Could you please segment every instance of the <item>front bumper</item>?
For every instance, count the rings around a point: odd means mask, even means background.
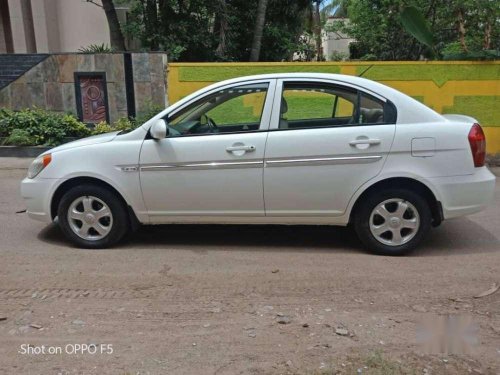
[[[449,219],[478,212],[484,209],[492,202],[494,197],[495,183],[496,177],[485,167],[475,168],[475,173],[470,175],[432,178],[428,180],[437,192],[443,208],[443,215],[445,219]]]
[[[59,179],[46,179],[37,177],[33,179],[25,178],[21,183],[21,194],[25,201],[28,216],[33,219],[45,222],[51,222],[52,219],[50,207],[53,194],[60,181]]]

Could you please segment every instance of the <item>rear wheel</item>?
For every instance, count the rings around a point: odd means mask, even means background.
[[[372,193],[360,202],[354,220],[355,229],[359,238],[366,248],[374,253],[388,255],[404,255],[414,249],[423,239],[430,228],[432,217],[428,203],[422,196],[410,190],[404,189],[391,189],[376,193]]]
[[[64,194],[59,204],[58,210],[59,224],[66,237],[79,247],[88,248],[105,248],[113,245],[122,239],[129,227],[129,220],[126,209],[121,199],[109,190],[98,185],[87,184],[75,187]]]

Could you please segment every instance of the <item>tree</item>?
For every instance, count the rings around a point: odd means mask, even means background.
[[[343,0],[347,5],[347,10],[349,22],[335,24],[338,30],[351,36],[357,41],[354,49],[361,55],[371,59],[388,60],[415,60],[422,57],[433,58],[445,58],[453,56],[457,58],[471,58],[484,56],[488,54],[497,55],[500,44],[500,30],[498,26],[500,11],[500,2],[496,0]],[[413,16],[405,19],[404,10],[414,6]],[[413,23],[413,33],[408,28],[408,22]],[[426,36],[420,32],[424,30],[424,23],[428,30],[424,32]],[[429,43],[429,35],[432,35],[432,43]],[[419,34],[419,38],[415,38],[415,31]],[[418,20],[414,17],[419,13]]]
[[[126,49],[124,37],[118,19],[116,11],[113,0],[102,0],[102,4],[107,20],[109,28],[110,34],[110,44],[112,49],[116,51],[125,51]]]
[[[139,40],[143,50],[166,50],[170,60],[191,61],[248,61],[251,55],[254,60],[258,49],[259,51],[257,59],[261,61],[279,61],[292,59],[293,53],[303,48],[304,22],[306,11],[312,0],[141,0],[114,0],[123,2],[129,5],[129,16],[124,28],[126,34]],[[260,39],[260,48],[257,46]]]
[[[258,3],[257,13],[256,17],[254,33],[251,51],[250,56],[250,61],[253,62],[259,61],[259,58],[262,40],[264,25],[265,23],[266,11],[268,0],[259,0]]]

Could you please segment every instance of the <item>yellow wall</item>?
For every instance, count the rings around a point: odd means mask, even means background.
[[[458,113],[467,114],[477,118],[484,128],[487,138],[487,151],[492,154],[500,152],[500,61],[476,62],[465,61],[447,62],[436,62],[359,62],[277,63],[170,63],[168,70],[168,102],[173,103],[185,96],[201,88],[221,80],[247,75],[283,72],[314,72],[358,75],[381,82],[397,89],[421,101],[440,113]]]

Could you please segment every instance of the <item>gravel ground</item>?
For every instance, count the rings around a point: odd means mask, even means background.
[[[27,159],[3,159],[0,164],[0,374],[185,374],[336,373],[401,373],[415,369],[417,374],[468,373],[500,374],[500,291],[481,298],[473,298],[500,280],[500,182],[494,204],[482,213],[450,221],[435,229],[417,252],[407,257],[374,256],[364,252],[352,232],[345,228],[257,226],[161,226],[141,228],[127,243],[110,250],[96,251],[75,249],[66,242],[57,226],[35,222],[16,212],[24,208],[19,192],[19,183],[26,173]],[[471,319],[477,327],[477,343],[468,354],[426,354],[416,340],[417,326],[422,319],[437,314],[450,314]],[[86,352],[71,353],[81,343]]]

